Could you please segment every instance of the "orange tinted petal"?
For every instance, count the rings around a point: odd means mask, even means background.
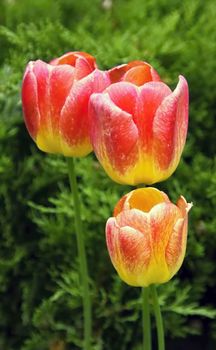
[[[150,260],[151,254],[151,249],[148,234],[145,235],[132,227],[126,226],[120,229],[119,234],[119,247],[122,260],[125,269],[127,273],[133,273],[135,276],[141,272],[142,272],[144,266],[148,266]],[[148,229],[143,227],[143,230]]]
[[[49,63],[52,65],[58,65],[67,64],[75,67],[76,61],[77,59],[81,58],[86,60],[90,66],[92,71],[97,68],[95,58],[91,55],[87,53],[83,52],[78,52],[74,51],[76,52],[69,52],[65,54],[58,58],[54,59]]]
[[[125,75],[124,76],[124,81],[130,82],[138,86],[140,86],[148,82],[152,81],[152,76],[150,67],[147,65],[143,65],[135,67],[134,67],[127,71]]]

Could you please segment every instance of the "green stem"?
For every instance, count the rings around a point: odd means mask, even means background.
[[[153,305],[156,321],[157,332],[158,346],[158,350],[165,350],[165,346],[164,333],[163,322],[160,307],[158,300],[158,297],[156,287],[157,286],[153,285],[151,287],[151,291],[153,299]]]
[[[149,289],[148,287],[144,287],[143,289],[142,287],[142,305],[143,323],[143,350],[151,350],[151,335],[150,318],[149,299]]]
[[[81,209],[78,191],[77,179],[76,178],[74,162],[73,158],[67,158],[69,177],[70,185],[73,197],[74,203],[75,226],[76,232],[78,250],[79,262],[80,276],[82,292],[83,303],[84,323],[84,350],[91,350],[91,339],[92,325],[91,302],[89,284],[88,270],[87,265],[87,261],[85,247],[83,234],[81,216]]]

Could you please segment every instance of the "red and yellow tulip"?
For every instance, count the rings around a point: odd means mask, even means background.
[[[149,186],[148,188],[135,189],[123,197],[117,204],[114,211],[114,217],[108,219],[106,226],[106,236],[107,244],[111,260],[121,279],[131,286],[142,286],[146,287],[152,284],[158,284],[168,282],[176,273],[182,264],[185,255],[187,236],[188,213],[192,206],[192,204],[186,202],[183,196],[179,198],[176,205],[171,202],[165,193]]]
[[[178,84],[173,92],[168,86],[159,80],[159,76],[153,68],[144,62],[136,61],[129,65],[125,65],[114,68],[108,73],[113,83],[102,93],[93,94],[90,99],[91,137],[93,148],[99,161],[109,176],[117,183],[135,185],[140,183],[151,184],[167,179],[175,170],[180,160],[186,139],[188,123],[188,86],[184,77],[180,75]]]
[[[68,156],[84,156],[91,152],[92,148],[89,137],[89,133],[90,123],[88,113],[88,104],[90,96],[94,92],[101,92],[108,86],[110,81],[107,73],[98,70],[96,64],[94,57],[84,52],[70,52],[58,58],[53,60],[48,64],[40,60],[29,62],[24,75],[22,89],[22,99],[25,124],[31,136],[40,150],[50,153],[59,153]]]

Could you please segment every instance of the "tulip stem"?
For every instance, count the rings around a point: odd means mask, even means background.
[[[150,317],[149,298],[149,287],[146,287],[142,288],[142,305],[143,323],[143,350],[151,350],[151,334]]]
[[[157,286],[153,285],[151,286],[151,290],[153,301],[153,305],[156,321],[157,334],[158,344],[158,350],[165,350],[165,346],[164,333],[163,323],[162,316],[159,303],[158,298],[156,287]]]
[[[79,264],[79,270],[82,292],[83,303],[84,323],[84,345],[83,350],[90,350],[91,346],[92,319],[91,306],[91,302],[89,284],[89,280],[87,262],[85,246],[83,234],[82,224],[81,217],[81,207],[78,190],[77,180],[75,172],[75,166],[73,158],[67,158],[68,169],[69,175],[69,180],[72,193],[73,197],[74,205],[75,227],[77,241]]]

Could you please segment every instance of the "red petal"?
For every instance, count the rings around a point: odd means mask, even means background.
[[[154,151],[157,156],[158,163],[162,169],[166,169],[170,164],[174,157],[179,160],[181,154],[185,143],[187,133],[188,121],[188,86],[186,81],[181,75],[179,78],[179,82],[175,90],[163,101],[161,105],[158,109],[155,116],[153,125],[154,141]]]
[[[59,122],[61,110],[65,102],[68,95],[73,84],[74,78],[74,70],[71,66],[67,65],[63,65],[59,66],[54,66],[50,71],[49,88],[49,92],[50,98],[49,102],[50,108],[50,113],[52,120],[52,128],[59,132]]]
[[[30,62],[27,67],[25,73],[23,80],[22,87],[22,103],[25,123],[28,130],[28,131],[34,140],[36,136],[38,131],[40,119],[40,114],[38,106],[37,83],[36,77],[35,76],[33,72],[33,62]]]
[[[169,95],[171,91],[168,86],[161,82],[148,82],[144,86],[140,88],[140,93],[134,118],[134,122],[135,122],[139,131],[140,141],[144,152],[148,151],[151,152],[153,141],[153,121],[157,110],[164,98]]]
[[[131,272],[135,274],[135,275],[139,275],[141,271],[145,270],[150,262],[151,254],[151,248],[149,239],[148,234],[144,234],[137,230],[132,227],[127,226],[121,228],[118,236],[119,238],[119,248],[122,260],[123,265],[127,272]],[[142,230],[148,230],[148,226],[144,226]]]
[[[85,78],[75,83],[69,95],[63,108],[61,113],[60,128],[68,144],[75,145],[82,142],[84,140],[89,139],[90,121],[89,119],[88,108],[89,99],[92,93],[101,91],[105,89],[109,83],[106,74],[98,70],[96,70]]]
[[[137,142],[138,138],[138,134],[137,129],[130,114],[122,110],[114,104],[107,93],[105,94],[95,94],[91,97],[90,110],[92,121],[92,128],[91,133],[93,146],[98,158],[101,162],[108,160],[112,167],[116,168],[120,173],[124,173],[127,169],[136,162],[138,154]],[[128,85],[132,87],[131,92],[133,97],[133,86],[128,84]],[[125,88],[126,83],[119,83]],[[127,101],[129,101],[129,95],[127,95]],[[119,92],[125,90],[119,89]],[[120,94],[120,100],[121,98],[121,92]]]
[[[124,111],[132,115],[134,114],[135,110],[137,97],[138,95],[138,91],[135,86],[129,83],[122,82],[120,83],[113,84],[108,87],[106,91],[109,95],[114,104]]]
[[[49,65],[42,61],[38,60],[34,62],[34,64],[33,71],[35,75],[37,82],[38,104],[41,118],[40,119],[40,127],[51,128],[52,122],[51,124],[50,106],[49,85]]]
[[[88,61],[86,59],[82,58],[78,58],[76,61],[75,68],[75,79],[78,80],[79,80],[90,74],[92,72],[92,68]]]

